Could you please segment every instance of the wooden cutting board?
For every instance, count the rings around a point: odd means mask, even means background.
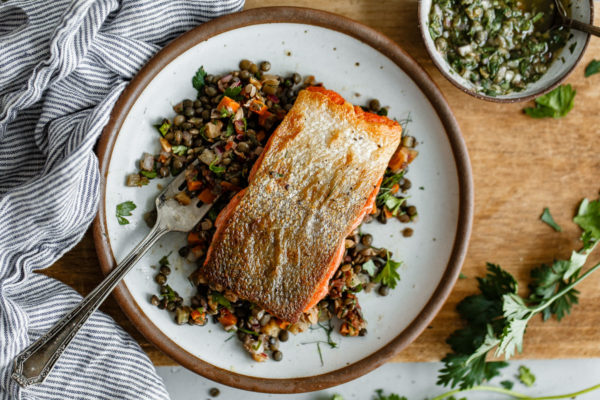
[[[577,91],[574,109],[563,119],[534,120],[524,115],[521,108],[530,104],[500,104],[485,102],[464,94],[443,78],[428,57],[417,26],[417,1],[385,0],[330,0],[326,2],[313,0],[247,0],[246,8],[265,6],[288,5],[317,8],[347,16],[377,29],[393,39],[423,66],[442,90],[455,114],[466,140],[472,162],[475,190],[475,210],[472,236],[463,272],[467,279],[460,279],[446,304],[432,323],[417,340],[393,360],[398,361],[439,361],[449,349],[444,339],[462,324],[454,309],[460,300],[476,290],[474,277],[484,275],[486,261],[500,264],[516,276],[525,292],[530,270],[541,263],[550,263],[555,258],[568,258],[572,249],[579,248],[579,229],[570,221],[582,197],[597,198],[600,185],[600,75],[584,78],[583,69],[594,56],[600,60],[600,40],[593,37],[583,60],[567,80]],[[600,272],[582,283],[580,304],[574,307],[573,315],[566,317],[562,322],[550,321],[544,323],[536,317],[531,323],[525,338],[523,358],[563,358],[600,357]],[[81,242],[44,273],[68,284],[84,295],[90,292],[102,279],[90,231]],[[156,365],[171,365],[176,364],[141,336],[125,316],[111,296],[100,309],[110,315],[138,341]],[[544,207],[549,207],[555,219],[563,228],[563,233],[557,233],[538,220]],[[596,25],[600,24],[600,16],[596,15]],[[597,262],[600,258],[596,256],[590,263]]]

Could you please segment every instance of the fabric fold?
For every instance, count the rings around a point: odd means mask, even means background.
[[[0,40],[0,399],[162,399],[168,396],[151,363],[135,341],[107,316],[97,311],[81,330],[45,382],[25,391],[9,378],[15,355],[46,331],[82,298],[76,292],[59,282],[34,272],[50,265],[79,242],[95,215],[99,199],[101,178],[93,149],[117,99],[131,78],[159,49],[179,35],[205,21],[243,8],[243,0],[205,1],[163,0],[43,0],[37,1],[11,0],[0,4],[0,26],[16,26],[16,19],[24,16],[15,10],[22,10],[27,16],[24,24],[11,32],[1,31]],[[1,12],[10,6],[11,12]]]

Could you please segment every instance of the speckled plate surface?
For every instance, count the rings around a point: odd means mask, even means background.
[[[104,192],[94,231],[100,262],[105,273],[150,231],[142,219],[143,213],[151,209],[160,184],[164,185],[169,181],[153,180],[146,188],[125,187],[125,175],[136,171],[136,163],[143,152],[157,153],[159,144],[153,124],[164,116],[172,116],[172,106],[182,99],[196,96],[190,79],[201,64],[210,73],[222,73],[236,68],[240,59],[270,60],[273,73],[284,74],[296,71],[303,75],[314,75],[318,80],[356,104],[365,104],[371,97],[390,107],[390,117],[401,119],[410,114],[409,132],[417,138],[420,155],[412,165],[408,176],[413,184],[410,202],[419,208],[419,221],[410,225],[416,233],[410,238],[403,238],[401,231],[404,226],[397,221],[364,225],[362,230],[374,234],[374,245],[386,247],[405,263],[400,270],[402,280],[388,297],[360,293],[360,300],[370,331],[366,337],[345,338],[335,334],[336,348],[321,345],[322,363],[314,341],[326,339],[323,330],[312,330],[296,336],[281,346],[283,361],[258,363],[251,360],[236,340],[226,340],[232,335],[209,323],[206,327],[176,325],[170,315],[149,303],[149,297],[157,291],[152,267],[164,255],[173,252],[169,258],[174,269],[168,281],[182,296],[191,296],[194,290],[185,277],[195,268],[177,256],[177,251],[185,242],[185,235],[172,233],[159,242],[126,277],[114,293],[121,307],[141,332],[159,348],[186,367],[213,380],[245,389],[269,392],[295,392],[315,390],[338,384],[357,377],[380,365],[414,340],[436,314],[455,282],[466,250],[472,215],[472,186],[469,160],[458,127],[444,98],[425,72],[393,42],[370,28],[345,18],[324,12],[298,8],[280,7],[250,10],[215,20],[187,33],[165,48],[144,67],[122,95],[114,109],[98,148],[101,167],[105,180]],[[138,205],[128,225],[119,225],[115,217],[115,205],[129,199]]]

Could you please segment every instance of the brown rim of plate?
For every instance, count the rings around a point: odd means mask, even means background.
[[[141,310],[123,282],[116,287],[114,295],[121,308],[140,332],[158,348],[185,367],[205,377],[223,384],[247,390],[271,393],[297,393],[319,390],[338,385],[359,377],[378,367],[408,345],[428,326],[447,298],[458,276],[466,253],[473,213],[473,189],[471,169],[466,147],[457,123],[445,98],[426,72],[394,42],[382,34],[362,24],[347,18],[327,12],[304,8],[288,7],[269,7],[249,10],[225,16],[203,24],[179,37],[154,56],[136,75],[118,99],[100,139],[97,150],[102,178],[106,179],[113,147],[120,128],[133,104],[151,80],[167,65],[180,54],[198,44],[224,32],[252,25],[270,23],[299,23],[327,28],[351,36],[376,49],[389,58],[408,74],[426,96],[437,113],[447,133],[457,167],[459,183],[459,212],[457,230],[451,255],[446,269],[435,291],[425,306],[408,327],[384,347],[355,363],[334,371],[315,376],[284,379],[271,379],[247,376],[228,371],[201,360],[184,350],[159,330]],[[105,275],[116,265],[106,229],[105,184],[102,193],[98,214],[95,219],[93,228],[94,240],[102,271]]]
[[[588,33],[585,43],[577,59],[571,68],[566,71],[562,76],[549,86],[533,94],[526,96],[514,98],[499,98],[485,95],[468,89],[455,80],[453,76],[445,71],[444,67],[434,58],[431,47],[427,45],[426,30],[426,26],[421,25],[422,17],[422,5],[423,1],[419,0],[418,9],[418,23],[424,45],[430,57],[434,64],[443,76],[457,88],[467,94],[482,100],[500,103],[512,103],[528,101],[545,94],[549,92],[565,81],[568,76],[572,73],[581,60],[586,50],[590,40],[590,34]],[[594,17],[594,0],[589,0],[590,10],[590,19],[589,23],[593,25]]]

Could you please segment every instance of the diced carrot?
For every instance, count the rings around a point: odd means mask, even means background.
[[[229,326],[236,325],[237,321],[237,317],[230,312],[230,311],[223,307],[220,311],[221,314],[218,320],[224,326]]]
[[[393,215],[392,211],[390,211],[385,205],[383,208],[384,215],[385,213],[386,218],[388,218],[388,219],[393,217]]]
[[[389,163],[389,168],[395,172],[401,170],[405,168],[417,157],[418,153],[416,150],[410,149],[406,147],[400,146],[396,151],[392,157]]]
[[[188,233],[187,240],[190,245],[197,245],[203,242],[203,240],[200,236],[198,232],[194,231],[191,231]]]
[[[400,186],[397,183],[393,185],[390,191],[391,194],[396,194],[399,190]]]
[[[187,183],[187,187],[190,192],[198,190],[202,187],[203,184],[202,181],[196,180],[188,180]]]
[[[239,103],[232,99],[226,96],[224,96],[221,100],[216,109],[220,111],[224,109],[233,114],[234,113],[239,109],[240,105]]]
[[[349,333],[349,326],[345,321],[340,327],[340,334],[344,335],[342,336],[347,336]]]
[[[203,325],[205,323],[206,319],[206,312],[204,311],[202,312],[197,309],[193,309],[190,313],[190,318],[197,324]]]
[[[234,142],[232,141],[228,141],[225,146],[225,149],[226,151],[232,149],[234,146]]]
[[[249,106],[249,110],[259,115],[262,115],[265,111],[266,113],[268,109],[266,105],[260,101],[256,99],[253,99]]]
[[[241,190],[241,188],[229,182],[223,181],[219,184],[223,187],[223,189],[228,191],[237,192]]]
[[[171,144],[166,139],[161,137],[162,138],[159,138],[161,145],[162,149],[167,152],[171,152],[172,150]]]
[[[284,321],[280,319],[276,319],[276,322],[279,328],[282,329],[286,329],[289,325],[290,327],[290,323],[286,321]]]
[[[258,121],[260,126],[264,126],[266,122],[269,118],[273,117],[274,114],[272,113],[267,110],[266,110],[260,114],[259,115]]]
[[[207,204],[211,203],[215,200],[217,196],[214,194],[212,192],[209,188],[205,188],[198,196],[198,197],[203,203]]]

